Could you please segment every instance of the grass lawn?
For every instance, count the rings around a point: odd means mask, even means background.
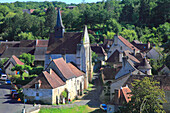
[[[87,105],[82,105],[84,106],[76,106],[69,108],[40,108],[42,109],[38,112],[41,113],[103,113],[103,111],[99,109],[95,108],[91,108]]]

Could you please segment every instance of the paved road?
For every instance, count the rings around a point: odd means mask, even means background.
[[[25,105],[16,101],[18,100],[11,99],[10,94],[9,96],[11,87],[10,85],[2,85],[0,82],[0,113],[21,113],[22,110],[24,106]],[[26,109],[29,107],[33,106],[31,105],[26,105]]]
[[[96,108],[101,106],[99,105],[103,102],[100,101],[100,95],[102,91],[102,85],[99,78],[97,73],[93,75],[93,79],[92,82],[94,86],[93,87],[92,91],[90,91],[87,95],[83,97],[83,100],[91,100],[87,103],[89,107]]]

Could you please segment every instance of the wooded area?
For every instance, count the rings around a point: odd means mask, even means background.
[[[44,39],[48,39],[49,33],[53,31],[53,27],[55,26],[56,22],[56,13],[55,8],[60,6],[62,17],[63,22],[66,31],[81,31],[84,25],[88,25],[88,29],[92,31],[90,37],[91,43],[102,43],[104,37],[112,39],[114,34],[119,34],[130,41],[136,39],[146,44],[148,41],[157,46],[161,46],[163,44],[166,53],[169,52],[170,26],[170,0],[105,0],[101,1],[103,2],[91,3],[69,4],[62,2],[26,2],[4,3],[0,3],[0,34],[1,40],[23,40]],[[35,9],[31,14],[23,13],[23,9]],[[66,9],[67,6],[78,6],[72,9]]]

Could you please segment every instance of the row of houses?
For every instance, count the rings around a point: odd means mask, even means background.
[[[108,50],[107,56],[107,60],[105,60],[105,66],[101,67],[100,69],[103,81],[104,85],[105,84],[103,92],[104,94],[108,94],[109,92],[109,97],[108,97],[110,101],[108,104],[108,113],[111,113],[117,111],[119,107],[123,105],[123,103],[128,103],[130,100],[131,95],[128,93],[130,93],[132,88],[131,83],[136,79],[142,80],[145,77],[152,77],[152,72],[151,70],[152,68],[150,64],[150,60],[148,59],[154,59],[158,60],[163,56],[158,52],[157,52],[153,45],[151,45],[148,41],[147,45],[135,40],[131,43],[121,36],[119,36],[115,35],[114,38],[113,42],[111,46]],[[170,70],[164,65],[158,70],[160,71],[159,75],[154,75],[154,79],[160,82],[160,86],[165,92],[165,97],[168,102],[163,105],[166,111],[170,111],[169,107],[170,109],[169,102],[170,104],[169,96],[169,92],[170,84],[169,80]]]

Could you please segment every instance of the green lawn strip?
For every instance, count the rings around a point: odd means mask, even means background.
[[[42,109],[38,112],[40,113],[88,113],[88,106],[86,105],[82,105],[84,106],[76,106],[69,108],[40,108]]]

